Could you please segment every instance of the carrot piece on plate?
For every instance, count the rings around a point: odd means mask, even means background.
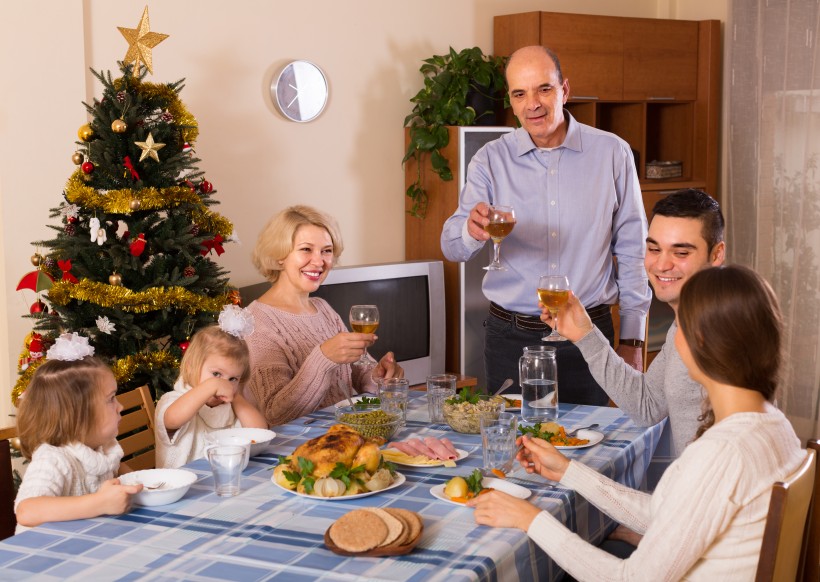
[[[493,474],[502,479],[506,479],[506,474],[502,471],[498,469],[494,468],[490,470]]]

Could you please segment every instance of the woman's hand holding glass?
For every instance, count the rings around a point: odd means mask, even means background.
[[[578,341],[591,331],[594,327],[585,309],[571,290],[567,300],[560,312],[560,327],[561,335],[573,342]],[[549,308],[542,303],[538,303],[541,307],[542,311],[540,319],[549,326],[555,328],[557,324],[557,315],[553,316]]]
[[[352,364],[358,361],[364,355],[366,348],[373,344],[377,338],[376,334],[368,333],[342,332],[321,343],[320,348],[325,357],[338,364]]]

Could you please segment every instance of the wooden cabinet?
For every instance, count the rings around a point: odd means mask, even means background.
[[[718,198],[718,139],[720,104],[720,21],[691,21],[617,17],[544,12],[529,12],[494,17],[494,54],[507,56],[520,47],[535,44],[547,46],[558,55],[564,75],[570,82],[570,99],[566,107],[578,121],[615,133],[629,143],[635,155],[648,217],[659,193],[687,187],[701,188]],[[681,161],[683,176],[673,179],[646,179],[646,164],[653,161]]]

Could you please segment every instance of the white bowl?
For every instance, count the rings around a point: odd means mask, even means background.
[[[134,495],[132,499],[134,503],[147,507],[164,505],[176,502],[186,494],[190,487],[198,478],[194,472],[181,469],[151,469],[126,473],[120,477],[120,483],[130,485],[141,483],[146,486],[151,486],[164,483],[162,487],[155,489],[148,489],[144,487],[142,491]]]
[[[250,456],[255,456],[260,454],[265,451],[272,439],[276,436],[275,432],[267,429],[251,428],[233,428],[229,429],[222,429],[211,434],[216,435],[221,435],[240,436],[251,440]]]

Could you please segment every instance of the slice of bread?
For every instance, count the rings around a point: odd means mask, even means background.
[[[388,546],[394,544],[399,538],[403,536],[406,526],[403,521],[395,517],[383,509],[379,508],[365,508],[366,510],[374,513],[382,519],[388,528],[388,534],[384,541],[378,546],[381,547]]]
[[[335,545],[346,551],[353,552],[365,552],[382,544],[388,535],[389,529],[384,520],[376,513],[363,509],[358,509],[350,512],[337,519],[329,529],[329,536]]]
[[[409,530],[405,544],[416,541],[421,533],[423,526],[423,522],[420,516],[415,512],[400,508],[392,508],[388,507],[384,510],[395,517],[401,517],[408,524]]]

